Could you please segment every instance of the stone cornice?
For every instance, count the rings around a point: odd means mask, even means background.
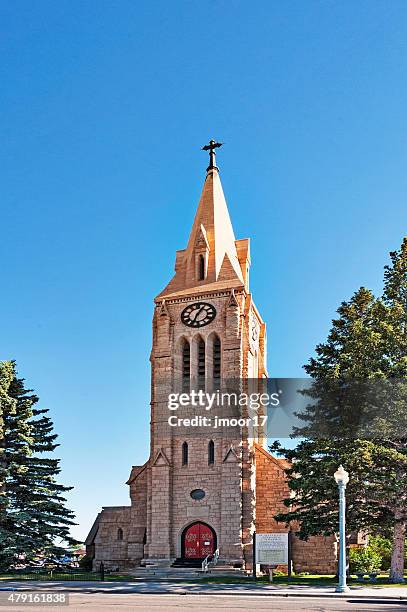
[[[165,305],[178,304],[190,302],[198,300],[215,298],[218,297],[226,297],[230,296],[230,290],[221,290],[221,291],[202,293],[195,295],[171,299],[169,298],[165,298]],[[235,295],[243,294],[245,297],[247,294],[244,288],[239,289],[234,289]],[[157,299],[155,301],[156,306],[161,305],[163,300]]]

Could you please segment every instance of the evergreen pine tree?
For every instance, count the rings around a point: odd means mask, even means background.
[[[28,422],[32,415],[30,406],[25,403],[19,406],[17,400],[11,396],[10,391],[15,375],[15,364],[11,362],[0,363],[0,375],[2,391],[1,401],[2,409],[1,432],[1,454],[2,474],[0,483],[1,489],[0,541],[2,545],[0,549],[0,565],[6,567],[11,563],[15,556],[20,550],[20,545],[17,545],[17,536],[23,540],[22,528],[28,517],[18,504],[18,499],[24,495],[24,488],[21,482],[21,476],[27,469],[27,462],[30,451],[29,445],[30,441],[29,435],[31,430]]]
[[[376,299],[370,291],[361,288],[349,302],[344,302],[338,310],[339,318],[334,320],[326,342],[317,346],[315,356],[304,368],[314,381],[314,397],[318,395],[323,399],[307,408],[304,424],[296,433],[304,438],[295,449],[282,449],[277,442],[271,449],[284,453],[294,466],[287,472],[290,487],[296,495],[294,508],[292,497],[284,501],[290,512],[278,516],[279,520],[300,522],[299,536],[305,538],[311,535],[335,533],[338,525],[337,504],[337,488],[332,475],[340,463],[351,470],[351,479],[347,488],[347,523],[350,530],[380,530],[383,534],[393,530],[393,551],[390,578],[395,582],[403,581],[404,539],[407,515],[407,473],[405,388],[396,379],[407,378],[406,304],[407,288],[407,240],[404,240],[401,250],[391,254],[392,266],[386,267],[384,296],[382,300]],[[383,391],[391,389],[398,402],[386,401],[390,413],[377,414],[368,422],[371,434],[376,424],[376,434],[366,438],[347,432],[352,424],[341,411],[346,407],[359,410],[363,401],[363,393],[348,393],[360,389],[358,382],[368,379],[382,381],[376,386]],[[346,402],[330,403],[329,382],[333,380],[340,397],[343,388],[348,397],[353,395],[354,403],[346,406]],[[400,436],[394,436],[394,422],[400,422]],[[320,435],[328,426],[329,436]],[[394,379],[392,387],[385,387],[390,379]],[[386,437],[387,429],[393,433]]]
[[[390,253],[392,264],[385,267],[384,290],[383,298],[389,310],[390,316],[390,323],[386,337],[386,354],[393,377],[407,378],[407,237],[405,237],[399,250]],[[405,485],[407,478],[407,471],[405,466],[399,465],[396,472],[398,484],[395,494],[398,503],[395,512],[395,518],[393,530],[393,547],[391,561],[390,579],[397,581],[404,576],[404,557],[407,517],[407,491]],[[402,456],[407,456],[407,434],[405,429],[395,445],[394,452],[398,451]]]
[[[291,489],[295,494],[295,507],[292,496],[285,500],[285,505],[291,509],[286,515],[279,515],[278,520],[299,522],[299,535],[303,538],[318,534],[328,535],[336,533],[338,526],[338,490],[333,475],[340,463],[351,469],[351,479],[347,487],[347,523],[349,532],[386,524],[391,520],[389,513],[367,502],[369,483],[365,476],[374,470],[375,440],[357,440],[347,430],[351,429],[353,421],[347,422],[341,412],[344,406],[331,402],[331,394],[336,400],[336,390],[341,391],[340,380],[363,379],[367,377],[381,377],[384,362],[381,356],[383,342],[376,330],[376,314],[383,307],[366,288],[361,288],[349,302],[343,302],[338,310],[339,317],[333,321],[326,343],[319,344],[316,348],[316,358],[311,358],[305,369],[315,381],[310,394],[322,398],[318,404],[312,403],[303,415],[304,425],[295,434],[302,439],[295,449],[282,449],[278,442],[271,447],[272,451],[282,452],[293,465],[287,472]]]
[[[5,456],[4,463],[6,471],[4,486],[7,502],[5,512],[0,524],[1,532],[9,535],[10,544],[4,557],[4,563],[9,565],[17,555],[23,554],[28,561],[39,554],[52,555],[62,551],[61,540],[70,544],[77,543],[69,534],[69,529],[73,522],[74,514],[65,507],[65,499],[63,494],[71,489],[58,483],[56,478],[60,472],[60,460],[51,456],[59,444],[56,443],[57,436],[53,431],[53,423],[47,415],[48,410],[35,408],[39,398],[25,388],[23,380],[17,378],[14,363],[6,363],[1,366],[6,371],[12,370],[12,376],[8,378],[7,396],[14,407],[14,411],[7,415],[3,426],[5,445]]]
[[[8,500],[6,486],[6,481],[10,473],[7,457],[7,451],[6,430],[11,413],[15,415],[16,405],[15,400],[10,397],[8,393],[8,389],[14,374],[12,364],[8,362],[5,363],[0,363],[0,568],[3,568],[7,563],[14,540],[14,534],[11,523],[8,516]]]

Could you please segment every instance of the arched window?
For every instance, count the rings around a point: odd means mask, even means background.
[[[204,280],[205,278],[205,259],[203,255],[199,255],[198,266],[198,279],[200,280]]]
[[[182,388],[184,392],[189,392],[190,388],[190,344],[186,339],[184,342],[182,354]]]
[[[122,541],[123,539],[123,532],[122,528],[118,528],[117,533],[117,539],[118,541]]]
[[[221,344],[220,340],[217,335],[213,343],[213,381],[215,388],[219,388],[221,379]]]
[[[214,464],[215,460],[215,448],[213,440],[210,440],[208,444],[208,465],[210,465]]]
[[[198,386],[199,389],[204,389],[205,385],[205,343],[203,339],[200,339],[198,343]]]
[[[188,465],[188,444],[187,442],[183,442],[182,447],[182,464],[183,466]]]

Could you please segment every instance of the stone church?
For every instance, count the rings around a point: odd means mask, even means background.
[[[132,467],[128,481],[131,504],[127,506],[105,506],[98,515],[86,540],[88,554],[93,558],[95,568],[103,561],[105,567],[127,569],[150,564],[165,566],[190,560],[200,560],[218,551],[220,562],[227,566],[251,569],[253,533],[287,532],[287,526],[275,522],[273,515],[285,510],[281,500],[289,495],[284,473],[285,461],[274,457],[266,450],[266,441],[259,427],[255,432],[244,426],[230,430],[224,428],[169,426],[169,416],[192,416],[198,412],[189,405],[170,413],[168,406],[168,393],[179,391],[189,392],[192,388],[215,388],[220,380],[261,379],[267,377],[266,360],[266,326],[250,292],[249,279],[251,261],[249,238],[236,240],[216,164],[215,151],[219,144],[212,141],[206,148],[211,156],[202,192],[186,248],[176,252],[174,277],[155,299],[151,361],[151,432],[150,455],[144,465]],[[333,538],[316,537],[303,542],[292,537],[292,557],[295,571],[336,571],[336,543]]]

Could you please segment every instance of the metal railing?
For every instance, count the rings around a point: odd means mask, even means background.
[[[4,572],[0,572],[0,579],[9,580],[27,580],[60,581],[105,581],[105,571],[103,561],[99,566],[98,570],[94,571],[68,566],[50,566],[48,567],[28,566],[21,568],[10,569]]]
[[[208,571],[209,567],[210,564],[214,566],[216,565],[219,559],[219,549],[216,549],[215,553],[212,555],[207,555],[207,557],[203,560],[202,565],[202,571],[206,573]]]

